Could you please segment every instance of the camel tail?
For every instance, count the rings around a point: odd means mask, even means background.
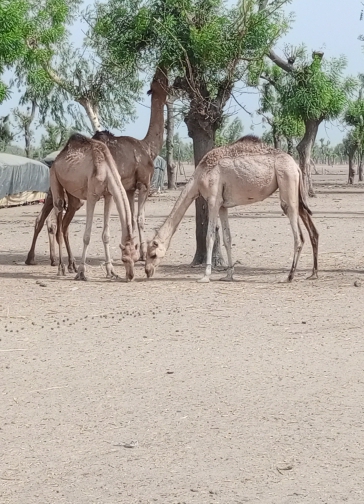
[[[113,158],[107,146],[104,144],[104,153],[108,168],[108,183],[110,186],[110,191],[115,199],[118,194],[121,196],[122,202],[124,209],[126,222],[124,223],[127,229],[127,234],[130,235],[125,237],[126,240],[131,239],[133,235],[132,229],[132,225],[131,212],[129,203],[126,192],[122,183],[117,167]]]
[[[312,212],[308,206],[306,201],[305,194],[305,189],[303,183],[303,177],[301,172],[300,171],[299,178],[299,209],[302,210],[306,210],[310,216],[311,214],[312,216]]]

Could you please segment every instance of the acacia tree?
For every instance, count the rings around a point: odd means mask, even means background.
[[[187,103],[184,120],[193,143],[195,166],[199,163],[203,156],[215,146],[216,132],[222,123],[224,108],[233,91],[235,83],[248,77],[249,70],[253,68],[258,75],[264,56],[288,27],[288,18],[284,17],[281,8],[288,0],[242,0],[232,8],[228,8],[223,0],[128,0],[120,4],[119,0],[111,0],[98,5],[93,33],[95,44],[101,49],[104,56],[108,54],[108,61],[117,61],[120,66],[131,54],[138,53],[140,62],[160,61],[174,76],[173,87],[179,91]],[[196,234],[197,248],[192,264],[202,264],[206,260],[207,204],[201,196],[196,202]],[[219,249],[215,247],[213,255],[215,265],[220,261]]]
[[[295,59],[286,61],[274,54],[269,57],[281,68],[287,72],[287,77],[280,89],[284,112],[303,121],[305,128],[304,134],[297,146],[300,167],[302,171],[305,186],[309,195],[314,197],[314,192],[311,175],[311,154],[319,126],[323,121],[337,118],[343,110],[355,85],[355,80],[351,78],[343,78],[343,73],[346,66],[346,60],[344,56],[324,62],[322,52],[313,52],[311,62],[304,61],[295,66]]]

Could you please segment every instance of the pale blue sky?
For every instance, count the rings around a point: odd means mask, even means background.
[[[319,49],[324,51],[326,57],[336,57],[342,54],[346,55],[348,62],[347,74],[355,75],[360,72],[364,73],[364,54],[362,50],[362,44],[358,39],[358,35],[364,32],[364,21],[360,22],[361,0],[293,0],[291,4],[286,7],[287,12],[295,12],[295,20],[289,33],[274,48],[280,55],[285,43],[297,45],[304,42],[309,51]],[[123,133],[139,138],[144,136],[148,127],[150,98],[145,96],[144,105],[137,104],[137,120],[127,125]],[[229,113],[236,112],[244,124],[244,133],[253,132],[259,135],[263,132],[260,116],[253,115],[253,119],[232,100],[228,105]],[[345,133],[342,128],[336,124],[327,123],[321,126],[318,136],[330,140],[332,144],[339,142]],[[258,93],[252,89],[249,94],[235,94],[239,101],[249,112],[254,112],[258,105]],[[11,109],[17,106],[18,94],[14,93],[12,99],[6,102],[0,106],[0,116],[7,114]],[[181,137],[187,138],[187,131],[183,123],[178,128]],[[233,0],[228,0],[227,4],[234,4]],[[91,0],[86,0],[85,4],[91,4]],[[82,38],[81,32],[75,39]]]

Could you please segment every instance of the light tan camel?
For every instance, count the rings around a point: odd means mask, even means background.
[[[294,238],[294,254],[292,266],[288,278],[288,282],[293,279],[304,241],[299,221],[300,216],[308,231],[313,251],[313,270],[310,278],[317,278],[318,233],[310,217],[311,213],[305,201],[303,190],[301,171],[291,156],[265,144],[253,136],[246,136],[231,145],[214,149],[204,157],[196,168],[193,176],[185,186],[169,216],[148,245],[145,269],[148,278],[154,274],[155,269],[165,255],[170,243],[171,239],[186,211],[193,201],[200,195],[207,201],[209,214],[207,237],[207,261],[205,274],[198,282],[208,282],[211,274],[212,252],[218,215],[220,217],[224,243],[228,258],[228,274],[223,280],[232,281],[234,270],[231,252],[231,238],[228,219],[228,208],[262,201],[279,189],[281,207],[290,220]]]
[[[109,227],[112,199],[114,199],[121,223],[122,235],[121,241],[122,259],[126,269],[126,280],[132,280],[134,276],[134,262],[140,257],[136,246],[133,242],[131,213],[125,190],[122,185],[115,163],[106,145],[100,142],[85,137],[79,133],[71,136],[64,148],[57,157],[50,169],[50,177],[54,208],[57,216],[57,239],[59,246],[59,258],[58,275],[66,273],[62,258],[63,226],[63,212],[66,193],[68,201],[68,208],[79,208],[82,200],[86,200],[86,226],[83,241],[84,245],[81,262],[78,268],[76,279],[85,281],[86,256],[91,234],[94,211],[96,203],[103,195],[104,199],[104,226],[102,236],[105,252],[107,277],[117,277],[114,271],[111,259],[109,245]]]
[[[147,93],[151,95],[151,113],[149,126],[146,136],[141,140],[126,136],[115,136],[107,131],[98,132],[92,137],[107,144],[116,163],[122,182],[127,193],[132,214],[133,230],[138,226],[140,246],[141,259],[145,259],[146,251],[146,244],[144,234],[144,212],[146,200],[149,192],[150,183],[154,170],[153,162],[163,146],[164,120],[164,107],[167,97],[168,79],[163,69],[157,68],[151,84],[151,90]],[[35,264],[35,245],[39,234],[49,213],[53,209],[52,195],[49,194],[41,211],[36,220],[32,244],[25,262],[27,264]],[[68,271],[76,270],[75,262],[70,247],[68,239],[68,227],[77,209],[73,207],[71,201],[68,205],[64,221],[65,241],[68,253]],[[138,201],[137,224],[134,209],[134,197],[137,189],[139,190]]]

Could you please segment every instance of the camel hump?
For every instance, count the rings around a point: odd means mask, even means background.
[[[72,143],[89,144],[90,140],[89,138],[85,136],[80,133],[73,133],[69,138],[67,144]]]
[[[105,143],[111,139],[115,138],[115,137],[111,132],[107,130],[102,130],[104,131],[96,131],[92,138],[93,140],[97,140]]]
[[[233,142],[233,144],[242,143],[263,144],[261,143],[263,143],[261,139],[258,137],[254,135],[246,135]]]

